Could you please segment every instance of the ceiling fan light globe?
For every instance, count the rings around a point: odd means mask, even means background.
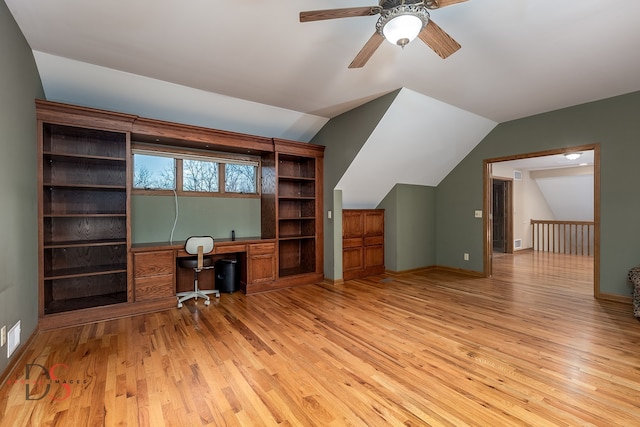
[[[384,26],[382,30],[384,36],[386,40],[393,44],[399,45],[403,47],[417,37],[423,27],[423,21],[417,16],[409,14],[405,14],[396,17],[388,21]]]

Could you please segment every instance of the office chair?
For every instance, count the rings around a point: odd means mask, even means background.
[[[190,258],[180,258],[178,262],[181,267],[194,269],[194,290],[187,292],[181,292],[177,294],[178,302],[177,307],[181,308],[184,301],[193,298],[197,299],[200,298],[205,299],[204,304],[208,306],[210,302],[209,294],[214,294],[217,299],[221,296],[218,290],[200,290],[198,284],[198,273],[206,269],[214,269],[213,257],[209,256],[203,256],[212,252],[214,247],[214,239],[210,236],[192,236],[187,239],[185,243],[185,251],[189,254],[198,256]]]

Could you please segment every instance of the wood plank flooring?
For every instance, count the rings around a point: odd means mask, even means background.
[[[592,258],[531,252],[496,257],[492,279],[475,278],[447,272],[433,272],[374,276],[337,286],[313,285],[245,297],[242,293],[226,294],[210,306],[188,302],[184,308],[72,328],[41,333],[26,352],[26,357],[0,390],[0,426],[18,426],[350,426],[628,426],[640,424],[640,322],[632,316],[631,305],[595,301],[592,296]]]

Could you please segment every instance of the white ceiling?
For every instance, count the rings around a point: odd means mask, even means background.
[[[495,123],[640,90],[640,56],[636,53],[640,40],[640,0],[473,0],[432,11],[431,18],[463,46],[445,61],[417,39],[403,49],[384,42],[362,70],[346,68],[374,31],[377,16],[299,23],[299,11],[376,5],[376,0],[299,0],[294,2],[242,0],[219,2],[208,0],[115,0],[96,2],[81,0],[4,0],[35,53],[47,98],[248,133],[307,141],[332,117],[398,88],[407,88],[425,101],[417,107],[413,130],[407,129],[410,147],[419,142],[420,109],[430,109],[436,99],[446,111],[463,111]],[[470,141],[447,140],[453,152],[464,156],[469,150]],[[375,131],[393,133],[401,138],[404,131],[384,119]],[[383,155],[373,144],[366,151],[371,158]],[[361,172],[352,168],[353,182],[363,182]],[[402,182],[391,169],[387,183]],[[471,148],[487,133],[478,131]],[[453,120],[447,121],[440,126],[456,126]],[[408,180],[422,182],[418,174]],[[415,103],[417,96],[405,97]]]

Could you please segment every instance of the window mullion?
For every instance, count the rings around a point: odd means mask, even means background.
[[[219,163],[218,164],[218,188],[220,193],[222,194],[226,192],[225,179],[226,174],[225,170],[226,164],[222,162],[221,162]]]
[[[176,163],[175,161],[176,167],[176,192],[181,195],[183,195],[184,191],[183,186],[183,160],[180,158],[176,158]]]

